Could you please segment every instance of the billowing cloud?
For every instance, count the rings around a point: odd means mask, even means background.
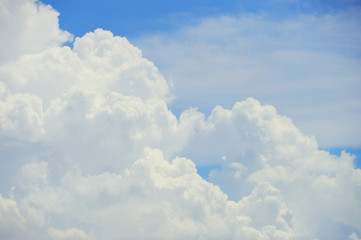
[[[72,37],[70,33],[59,29],[58,19],[59,13],[52,9],[50,5],[45,5],[37,0],[2,0],[0,3],[0,20],[1,24],[0,43],[0,48],[1,54],[0,59],[0,63],[10,60],[13,60],[23,54],[32,53],[36,53],[49,47],[53,46],[57,46],[71,39]]]
[[[0,171],[0,238],[5,239],[31,238],[36,239],[231,239],[358,239],[361,235],[361,203],[361,170],[354,168],[353,157],[346,153],[336,157],[320,150],[315,139],[304,134],[287,117],[279,115],[274,107],[262,104],[251,97],[236,103],[230,110],[217,105],[208,117],[194,108],[186,109],[178,118],[167,108],[172,96],[166,80],[152,62],[142,57],[141,51],[124,39],[100,28],[75,40],[73,48],[44,44],[33,53],[27,53],[0,65],[0,156],[2,167]],[[199,176],[196,166],[215,164],[222,166],[210,172],[207,181]],[[40,7],[53,20],[54,10],[32,1],[17,2],[36,9]],[[29,21],[42,13],[27,16]],[[53,32],[63,32],[54,24]],[[10,6],[10,2],[4,2],[5,9]],[[57,35],[49,40],[59,39]]]

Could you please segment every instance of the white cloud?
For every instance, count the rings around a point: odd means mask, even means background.
[[[27,189],[28,188],[30,189],[34,187],[40,187],[47,184],[48,172],[48,164],[47,162],[43,162],[37,163],[33,162],[26,165],[22,167],[21,172],[22,179],[20,184],[23,188]]]
[[[346,153],[338,157],[319,150],[315,138],[304,135],[287,117],[279,115],[273,106],[263,105],[252,97],[237,103],[230,109],[216,106],[207,119],[204,114],[193,108],[183,112],[178,119],[167,107],[171,97],[167,82],[152,62],[142,57],[141,51],[123,38],[115,36],[110,32],[99,29],[75,40],[74,48],[44,45],[35,53],[21,56],[0,66],[0,153],[2,165],[0,172],[2,178],[0,204],[0,235],[2,239],[15,239],[27,237],[34,239],[111,239],[115,238],[158,239],[315,239],[327,239],[331,237],[357,239],[361,231],[360,170],[353,167],[353,157]],[[221,163],[222,168],[212,171],[207,182],[198,175],[196,166]],[[33,8],[35,3],[29,2]]]
[[[170,162],[166,161],[160,150],[146,149],[143,158],[135,162],[129,169],[125,169],[122,174],[104,173],[99,175],[85,176],[77,169],[70,172],[63,178],[58,186],[46,187],[39,191],[31,192],[23,201],[60,218],[66,218],[68,222],[83,222],[95,238],[133,238],[182,239],[192,237],[211,239],[218,239],[224,237],[234,239],[246,236],[267,239],[277,233],[277,239],[286,239],[294,234],[283,218],[287,214],[291,214],[280,198],[278,191],[265,183],[256,189],[249,198],[238,202],[228,201],[226,195],[216,186],[202,179],[197,173],[194,163],[190,160],[182,158],[175,158]],[[247,214],[251,208],[260,208],[271,212],[264,221],[258,222]]]
[[[0,3],[0,22],[1,26],[0,39],[0,48],[1,54],[0,59],[0,63],[15,59],[23,54],[32,53],[36,53],[49,47],[53,46],[57,46],[69,40],[73,37],[67,32],[59,29],[58,18],[59,13],[52,9],[50,5],[45,5],[36,0],[2,0]]]
[[[3,198],[0,194],[0,235],[2,239],[14,239],[18,237],[20,232],[24,230],[25,228],[25,221],[23,217],[20,213],[18,209],[16,201],[9,199]]]
[[[211,17],[200,20],[198,25],[185,27],[172,33],[160,34],[139,39],[135,42],[143,50],[146,57],[152,59],[166,76],[172,79],[178,99],[172,108],[180,111],[190,105],[209,111],[214,106],[218,104],[231,107],[235,101],[251,96],[273,105],[283,114],[290,116],[303,131],[310,135],[315,135],[321,147],[348,146],[357,146],[361,145],[358,124],[361,120],[360,109],[360,93],[355,89],[360,89],[360,45],[361,37],[360,32],[361,22],[359,9],[346,9],[346,10],[328,14],[308,15],[298,15],[288,18],[273,19],[264,14],[255,15],[225,16]]]
[[[358,240],[361,239],[357,237],[359,236],[355,233],[352,233],[349,237],[350,240]]]
[[[0,127],[3,136],[15,137],[19,139],[27,140],[32,141],[37,139],[43,132],[43,118],[42,103],[41,99],[37,96],[32,95],[28,94],[15,94],[9,95],[4,102],[0,101]]]
[[[80,239],[89,239],[87,235],[81,230],[74,228],[68,229],[64,231],[58,230],[53,228],[49,228],[48,231],[48,235],[52,238],[50,239],[58,240],[75,239],[73,240]]]

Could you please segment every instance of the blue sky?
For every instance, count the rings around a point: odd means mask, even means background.
[[[136,1],[124,0],[120,1],[112,0],[106,0],[102,1],[92,0],[86,2],[79,0],[44,0],[43,2],[51,5],[60,12],[60,27],[72,33],[76,36],[81,36],[90,31],[96,28],[101,28],[109,30],[118,35],[133,39],[140,36],[160,31],[171,31],[191,24],[201,18],[215,16],[221,14],[226,14],[237,15],[241,13],[265,13],[271,18],[291,18],[297,14],[321,14],[339,11],[351,7],[359,6],[361,2],[352,0],[302,1],[287,0],[273,1],[253,1],[249,0],[239,1],[232,0],[222,1],[217,0],[177,1]]]

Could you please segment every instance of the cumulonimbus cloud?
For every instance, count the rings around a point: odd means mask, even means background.
[[[237,103],[229,110],[217,105],[208,118],[196,109],[185,110],[178,119],[167,107],[172,98],[167,82],[152,62],[142,57],[141,51],[126,40],[100,28],[75,40],[73,48],[45,44],[34,53],[24,51],[14,60],[3,63],[0,67],[0,149],[2,182],[0,186],[0,238],[5,239],[31,238],[36,239],[116,239],[120,238],[151,239],[335,239],[345,238],[357,239],[361,233],[360,218],[361,169],[354,169],[353,157],[346,153],[338,157],[320,150],[315,139],[301,133],[289,118],[279,115],[273,106],[263,105],[252,97]],[[198,175],[196,165],[221,164],[223,168],[212,170],[207,181]],[[18,1],[19,6],[39,7],[38,3],[31,1]],[[42,6],[52,16],[56,14],[51,8]],[[54,32],[62,32],[55,23]],[[3,7],[9,7],[9,2],[4,2]],[[52,17],[48,21],[58,21]]]

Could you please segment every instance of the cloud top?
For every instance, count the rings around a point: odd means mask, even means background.
[[[32,54],[53,46],[58,46],[72,39],[72,35],[65,31],[59,29],[59,21],[58,19],[59,13],[53,9],[50,5],[45,5],[37,0],[2,0],[0,3],[0,23],[1,21],[0,46],[1,54],[0,59],[0,63],[15,59],[23,54]]]

